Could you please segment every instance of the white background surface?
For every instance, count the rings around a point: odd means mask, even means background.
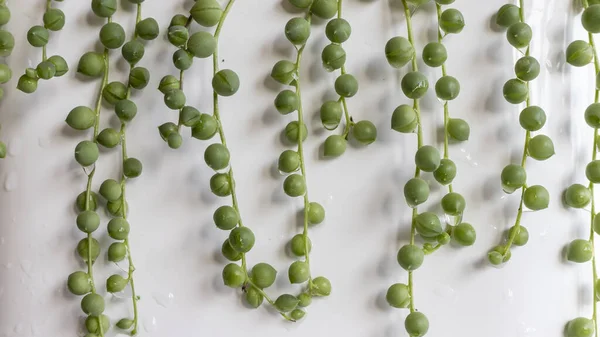
[[[345,0],[344,17],[352,24],[353,35],[345,45],[348,55],[347,70],[359,79],[360,93],[348,103],[355,120],[370,119],[379,127],[379,140],[367,148],[350,148],[342,158],[327,161],[319,157],[320,146],[327,136],[318,122],[318,109],[325,98],[332,98],[335,75],[323,71],[319,55],[326,42],[323,20],[316,20],[302,69],[305,107],[310,133],[306,144],[309,196],[326,207],[327,222],[311,231],[313,276],[326,275],[334,285],[331,298],[314,301],[304,322],[289,324],[267,309],[249,310],[242,303],[240,292],[220,285],[223,262],[218,253],[226,234],[213,226],[212,213],[223,202],[210,194],[208,181],[212,173],[202,160],[206,143],[188,137],[179,151],[170,150],[157,134],[156,125],[177,119],[175,113],[166,108],[156,88],[161,76],[177,73],[170,60],[174,48],[162,37],[148,45],[146,56],[140,64],[151,69],[152,82],[144,92],[134,96],[140,112],[129,128],[128,152],[144,162],[144,174],[129,184],[131,238],[142,322],[140,336],[240,336],[315,336],[380,337],[405,336],[403,321],[407,311],[390,309],[383,298],[389,284],[407,281],[407,274],[395,262],[396,251],[408,238],[410,212],[401,195],[404,182],[413,174],[416,137],[389,130],[391,113],[397,105],[408,102],[399,89],[400,74],[387,65],[382,51],[388,38],[406,34],[402,9],[396,0]],[[564,49],[571,40],[587,38],[570,1],[527,0],[527,20],[533,27],[532,53],[543,65],[542,74],[532,85],[532,103],[542,105],[549,117],[543,132],[554,138],[557,155],[545,162],[528,162],[529,184],[545,184],[552,196],[549,210],[522,216],[531,237],[528,245],[514,250],[511,262],[500,270],[481,263],[488,249],[504,240],[503,231],[512,225],[519,196],[504,197],[498,180],[501,168],[521,155],[524,133],[518,123],[518,108],[503,101],[501,87],[510,78],[517,55],[489,20],[505,0],[457,0],[453,6],[463,11],[467,24],[462,34],[447,38],[449,73],[461,80],[462,94],[451,105],[451,115],[467,119],[472,126],[471,142],[451,145],[451,155],[460,169],[454,187],[468,199],[465,219],[478,229],[478,240],[473,248],[446,247],[427,259],[415,275],[415,306],[430,318],[429,336],[561,337],[564,324],[573,317],[591,315],[591,266],[564,264],[560,251],[570,239],[588,237],[588,213],[563,209],[560,192],[572,182],[585,183],[584,166],[590,160],[592,136],[583,119],[583,110],[592,101],[593,68],[575,69],[564,64]],[[76,230],[73,200],[85,188],[85,176],[73,159],[73,147],[90,134],[70,132],[63,121],[73,106],[94,104],[100,80],[84,81],[72,71],[62,78],[40,83],[37,93],[28,96],[13,89],[24,67],[37,65],[42,51],[26,45],[26,30],[41,21],[44,1],[12,0],[13,19],[8,27],[15,35],[17,47],[8,61],[15,73],[1,106],[2,137],[9,145],[9,157],[0,163],[0,336],[73,336],[82,334],[80,300],[66,292],[65,281],[70,272],[83,268],[73,249],[83,235]],[[271,104],[280,87],[267,77],[274,62],[292,57],[294,49],[284,38],[283,26],[292,15],[284,0],[238,0],[223,29],[220,52],[221,66],[237,70],[243,83],[237,95],[222,100],[222,114],[236,173],[242,216],[258,237],[255,248],[249,255],[249,264],[271,262],[281,273],[270,295],[299,291],[286,280],[289,259],[283,246],[298,230],[295,216],[302,202],[282,195],[282,177],[273,171],[276,158],[287,147],[280,142],[280,132],[292,118],[278,115]],[[86,0],[59,2],[68,19],[63,31],[50,34],[49,55],[62,54],[74,71],[79,55],[98,46],[98,34],[102,21],[94,17]],[[186,79],[188,102],[207,112],[211,110],[211,60],[196,60]],[[442,108],[431,89],[423,102],[426,143],[441,145],[436,131],[442,124]],[[144,2],[144,16],[155,16],[164,31],[172,15],[190,9],[192,1],[149,1]],[[415,13],[417,51],[435,37],[435,13],[431,4]],[[107,177],[117,177],[120,153],[116,150],[102,152],[94,189]],[[130,302],[106,296],[112,324],[130,309]],[[107,276],[119,270],[102,256],[95,267],[97,284],[101,290]],[[114,20],[132,32],[135,15],[131,6],[121,6]],[[112,52],[111,80],[125,79],[128,74],[117,50]],[[433,85],[440,72],[421,65]],[[106,249],[109,241],[103,225],[97,234]],[[102,126],[108,126],[114,114],[105,107]],[[443,197],[443,191],[436,187],[429,206]]]

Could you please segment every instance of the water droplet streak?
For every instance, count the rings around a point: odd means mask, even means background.
[[[20,138],[13,138],[10,142],[8,146],[8,152],[10,156],[15,157],[21,154],[22,152],[22,142]]]
[[[143,319],[143,327],[146,332],[151,333],[155,332],[157,329],[157,321],[155,316],[151,316]]]
[[[6,176],[4,186],[5,190],[8,192],[14,191],[18,186],[18,176],[16,172],[9,172]]]
[[[166,308],[172,304],[174,300],[174,294],[170,292],[168,294],[160,293],[156,293],[152,295],[153,298],[155,302],[159,305],[164,308]]]

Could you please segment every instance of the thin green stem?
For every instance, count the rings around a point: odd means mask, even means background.
[[[42,48],[42,61],[46,61],[47,59],[47,49],[46,45],[43,45]],[[45,10],[46,12],[51,9],[51,6],[52,0],[46,0]]]
[[[596,263],[595,242],[594,219],[596,215],[595,206],[594,183],[590,181],[589,187],[592,197],[591,204],[590,233],[589,240],[592,247],[592,273],[593,281],[592,286],[593,290],[592,299],[593,306],[592,321],[594,322],[595,332],[595,336],[598,337],[598,332],[597,305],[598,297],[599,295],[595,286],[598,276]],[[598,75],[600,71],[600,64],[593,34],[588,32],[588,39],[593,51],[594,65],[595,75]],[[592,161],[597,160],[598,144],[598,128],[594,128],[594,134],[592,152]],[[600,91],[595,87],[594,94],[594,102],[599,104],[600,98]],[[584,0],[583,3],[585,8],[589,7],[588,1]]]
[[[138,302],[138,297],[136,293],[133,275],[136,268],[134,266],[129,239],[125,239],[124,243],[126,247],[128,259],[128,282],[131,288],[132,295],[131,296],[133,311],[133,326],[130,334],[133,335],[137,334],[138,324],[139,318],[137,300]],[[120,179],[121,191],[121,210],[123,219],[127,219],[126,185],[127,179],[123,168]],[[127,125],[126,122],[121,122],[120,134],[121,140],[122,168],[128,158],[127,151],[127,138],[126,129]],[[136,6],[136,26],[142,19],[142,5],[141,3]],[[131,93],[131,86],[128,82],[126,97],[129,100]],[[136,30],[134,28],[133,40],[137,39],[138,35]],[[130,71],[133,69],[134,65],[130,64]]]
[[[235,1],[236,0],[229,0],[225,8],[215,31],[214,37],[217,43],[217,47],[213,55],[213,75],[214,77],[219,70],[218,61],[218,42],[223,25]],[[246,253],[241,253],[241,267],[244,272],[246,281],[246,287],[252,287],[263,296],[266,301],[276,309],[275,303],[268,295],[268,294],[254,284],[248,274],[247,261]],[[224,129],[219,110],[219,97],[215,90],[213,93],[213,117],[217,120],[219,137],[222,144],[227,148],[227,143]],[[231,186],[231,192],[232,206],[239,216],[238,227],[244,227],[243,221],[241,215],[236,191],[236,187],[232,165],[230,164],[228,172],[228,176]],[[280,312],[280,315],[285,319],[289,321],[295,321],[286,314]]]
[[[180,90],[184,91],[184,75],[185,71],[184,70],[180,70],[179,74]],[[180,132],[183,124],[182,125],[182,120],[181,116],[183,109],[183,108],[179,110],[179,117],[177,123],[178,132]],[[192,15],[189,15],[186,22],[185,27],[189,29],[190,26],[193,21],[193,19]],[[187,41],[184,47],[187,48]]]
[[[298,121],[301,130],[303,130],[304,122],[304,118],[302,100],[300,78],[301,80],[301,71],[300,71],[303,52],[306,46],[306,42],[298,51],[296,61],[296,77],[294,84],[299,103],[297,111]],[[304,214],[303,235],[305,247],[304,252],[305,262],[310,272],[310,265],[308,229],[308,223],[309,201],[308,187],[307,186],[303,197],[304,209]],[[303,132],[298,132],[297,149],[300,159],[300,171],[305,181],[305,185],[307,185],[307,176],[305,166],[305,160],[303,148]],[[311,273],[309,272],[308,285],[309,291],[312,292],[313,286]],[[309,12],[306,17],[306,18],[310,25],[312,19],[312,14]]]
[[[449,101],[445,101],[443,106],[444,114],[444,158],[447,159],[449,158],[449,135],[448,126],[450,118],[449,115]],[[442,11],[442,6],[438,3],[436,3],[436,8],[438,27],[438,43],[442,44],[444,37],[440,28],[441,19]],[[442,76],[447,76],[446,62],[441,64]],[[453,191],[453,185],[451,182],[448,186],[448,190],[451,194]]]
[[[102,96],[102,93],[108,82],[109,70],[109,56],[108,49],[105,48],[103,56],[104,58],[104,71],[102,80],[96,103],[95,111],[94,132],[92,141],[97,144],[97,138],[99,131]],[[97,168],[95,163],[94,168],[88,175],[85,196],[86,194],[85,209],[90,211],[90,202],[93,178]],[[92,287],[92,293],[96,293],[96,290],[93,273],[93,263],[91,249],[88,249],[87,269]],[[88,247],[92,247],[93,238],[91,233],[87,235]],[[100,337],[104,337],[104,332],[101,324],[99,324],[100,330]],[[108,22],[112,21],[112,17],[108,17]]]
[[[509,237],[504,249],[503,257],[506,257],[517,235],[520,231],[520,224],[523,212],[524,198],[524,194],[526,189],[526,185],[521,188],[521,194],[519,206],[514,226],[515,228]],[[524,170],[526,166],[527,150],[531,136],[530,130],[526,132],[526,133],[523,151],[521,163],[521,168],[522,166]]]
[[[343,109],[345,118],[345,125],[342,136],[347,139],[349,134],[350,130],[354,124],[348,108],[346,98],[341,96],[340,96],[339,100],[342,104]],[[342,17],[343,0],[339,0],[337,7],[337,16],[340,20]],[[340,71],[342,75],[347,73],[345,65],[342,65]]]
[[[413,102],[413,108],[417,117],[417,150],[423,146],[423,134],[421,117],[419,100],[415,99]],[[410,8],[406,0],[402,0],[407,24],[407,29],[408,39],[413,48],[415,46]],[[410,299],[410,305],[409,305],[411,313],[415,311],[414,289],[413,275],[413,271],[408,271],[408,284]],[[415,207],[412,212],[410,239],[411,246],[415,242],[416,230],[415,224],[418,213],[418,209]],[[412,59],[412,71],[417,72],[418,68],[416,52]],[[420,169],[416,166],[414,178],[420,177]]]
[[[521,193],[519,206],[514,226],[514,229],[508,239],[504,247],[503,256],[503,260],[507,255],[509,253],[512,246],[517,235],[520,231],[521,225],[521,220],[523,212],[524,206],[524,194],[526,190],[527,186],[523,186],[521,189]],[[526,133],[520,166],[524,169],[526,168],[526,163],[528,155],[528,149],[529,143],[531,139],[531,132],[527,131]],[[520,0],[519,13],[521,22],[525,22],[524,0]],[[530,107],[531,103],[530,97],[531,95],[529,82],[526,83],[527,90],[526,107]],[[529,56],[530,52],[530,47],[528,44],[526,52],[526,56]]]
[[[345,121],[345,125],[342,136],[347,139],[348,136],[351,128],[354,124],[348,110],[347,103],[345,97],[340,97],[339,101],[343,104],[342,105],[344,111]]]
[[[276,307],[275,302],[268,295],[264,290],[255,285],[249,278],[246,285],[246,287],[251,287],[264,297],[263,298],[271,305],[271,306]],[[282,317],[288,321],[292,322],[296,322],[296,320],[295,320],[285,313],[281,312],[279,312]]]

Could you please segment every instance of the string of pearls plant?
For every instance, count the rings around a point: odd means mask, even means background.
[[[10,56],[14,47],[14,37],[9,31],[0,28],[0,57],[6,58],[6,57]],[[0,27],[5,25],[11,20],[11,13],[9,8],[7,5],[6,0],[0,0]],[[12,77],[12,71],[5,61],[0,64],[0,84],[6,84]],[[4,142],[0,141],[0,158],[5,158],[7,153],[7,148]],[[0,99],[4,97],[4,92],[3,88],[0,88]]]
[[[169,24],[168,37],[169,42],[179,49],[174,52],[172,60],[175,66],[179,71],[179,77],[168,75],[162,78],[159,85],[159,89],[164,95],[164,101],[168,108],[179,111],[178,123],[166,122],[158,127],[160,135],[170,148],[175,149],[179,148],[183,141],[181,134],[181,126],[190,127],[192,137],[201,140],[209,140],[218,132],[219,124],[217,120],[218,115],[202,113],[197,109],[186,104],[186,96],[184,92],[184,73],[192,66],[194,58],[207,58],[212,56],[216,63],[215,53],[217,48],[218,38],[228,10],[224,13],[219,3],[215,0],[199,0],[191,8],[189,16],[179,14],[174,16]],[[236,73],[228,69],[224,69],[214,76],[213,85],[215,89],[214,100],[218,105],[217,88],[221,90],[220,96],[230,96],[236,93],[239,87],[239,79]],[[204,30],[190,35],[189,28],[193,21],[205,27],[217,27],[214,35]],[[226,8],[230,8],[234,3],[230,2]]]
[[[36,68],[27,68],[24,75],[19,78],[17,88],[23,92],[28,93],[34,93],[37,89],[39,79],[48,80],[54,77],[60,77],[67,73],[69,69],[67,63],[64,58],[58,55],[47,57],[47,45],[49,41],[50,31],[59,31],[65,26],[65,15],[63,11],[57,8],[52,7],[53,2],[61,2],[64,0],[46,0],[45,11],[43,18],[43,26],[37,25],[30,28],[27,34],[27,39],[30,45],[34,47],[42,48],[42,61],[38,64]]]
[[[537,78],[540,72],[540,63],[530,55],[530,44],[532,37],[532,29],[525,21],[524,0],[520,0],[519,5],[507,4],[501,7],[497,13],[496,22],[499,26],[507,28],[506,35],[508,42],[522,54],[524,49],[524,54],[516,63],[514,69],[516,77],[507,81],[503,88],[503,96],[510,104],[518,104],[525,103],[526,107],[520,112],[519,121],[522,128],[526,131],[521,163],[508,165],[501,171],[501,179],[502,187],[505,193],[511,194],[520,189],[521,194],[520,201],[515,223],[508,232],[508,238],[505,244],[496,246],[488,253],[488,259],[491,264],[497,266],[507,262],[511,257],[511,249],[513,245],[522,246],[528,242],[529,234],[526,228],[521,225],[521,218],[525,207],[533,211],[539,211],[547,208],[549,204],[549,193],[542,185],[527,185],[526,161],[528,157],[540,161],[547,160],[555,154],[553,142],[548,136],[541,134],[532,137],[532,133],[540,130],[546,124],[546,115],[543,109],[530,103],[530,82]]]
[[[87,272],[77,271],[69,275],[67,283],[68,288],[74,295],[83,295],[81,306],[82,311],[87,315],[85,325],[88,332],[87,337],[103,337],[109,328],[109,318],[103,314],[105,307],[104,298],[99,294],[94,280],[93,265],[100,254],[100,244],[92,235],[100,226],[100,217],[96,211],[99,204],[98,196],[92,190],[93,178],[97,168],[96,163],[99,157],[99,151],[98,144],[102,142],[99,134],[102,99],[107,94],[109,71],[109,47],[116,43],[113,38],[108,39],[106,29],[115,30],[107,27],[116,27],[113,23],[112,18],[117,8],[117,0],[91,0],[91,8],[94,14],[108,21],[101,30],[100,39],[104,47],[103,53],[87,52],[80,59],[78,65],[78,73],[91,78],[103,77],[94,110],[86,106],[79,106],[70,111],[65,122],[73,129],[82,131],[93,128],[93,134],[92,139],[82,141],[76,146],[74,155],[76,160],[83,168],[87,176],[87,182],[86,189],[76,198],[76,207],[79,212],[76,222],[79,229],[88,236],[77,244],[77,253],[87,265]],[[93,164],[93,170],[87,172]]]
[[[274,305],[285,318],[289,312],[291,320],[295,321],[305,316],[304,308],[311,304],[313,297],[325,297],[331,294],[331,282],[323,276],[313,278],[311,274],[310,261],[310,253],[312,245],[308,235],[309,227],[323,222],[325,217],[325,211],[322,205],[316,202],[311,202],[309,198],[306,181],[306,173],[303,143],[309,134],[304,119],[301,90],[301,71],[302,57],[311,33],[311,23],[314,16],[324,19],[332,19],[336,13],[341,16],[341,2],[334,0],[289,0],[290,4],[298,8],[306,11],[304,17],[296,17],[289,20],[285,27],[285,36],[294,46],[296,50],[296,61],[280,60],[272,67],[271,76],[277,83],[293,87],[293,90],[286,89],[280,92],[275,100],[275,108],[284,115],[297,111],[297,119],[288,123],[285,128],[284,133],[287,141],[296,145],[296,150],[287,150],[281,153],[278,160],[278,170],[287,175],[283,184],[283,190],[290,197],[303,197],[303,231],[292,238],[290,242],[291,251],[295,256],[303,257],[303,261],[299,260],[293,262],[288,269],[288,279],[293,284],[306,284],[305,290],[298,296],[287,294],[279,296]],[[351,75],[336,84],[336,91],[345,93],[339,96],[346,97],[352,97],[357,91],[357,81]],[[339,41],[345,40],[340,37]]]
[[[117,39],[118,43],[109,46],[106,42],[105,47],[113,49],[121,48],[122,57],[129,63],[130,67],[127,86],[120,82],[111,82],[105,89],[103,95],[106,102],[114,107],[115,114],[119,119],[121,124],[119,132],[112,128],[106,128],[100,134],[98,139],[100,144],[107,148],[113,148],[121,144],[122,164],[122,170],[120,181],[108,179],[102,183],[99,190],[100,194],[107,202],[107,210],[114,217],[108,223],[108,235],[115,240],[108,248],[108,260],[117,263],[127,259],[128,266],[126,278],[119,274],[113,274],[106,280],[106,288],[109,293],[121,293],[129,284],[131,291],[131,295],[133,314],[131,318],[122,318],[115,324],[118,328],[129,331],[132,336],[137,333],[139,319],[137,305],[139,298],[136,293],[133,275],[135,268],[133,261],[129,239],[130,227],[127,217],[129,208],[126,199],[126,184],[128,180],[141,176],[143,166],[140,160],[134,157],[128,157],[126,129],[128,124],[137,116],[137,106],[130,98],[132,89],[141,90],[147,86],[150,76],[148,69],[136,65],[140,62],[145,53],[144,41],[150,41],[156,39],[159,34],[159,27],[157,21],[152,18],[142,19],[142,4],[144,0],[129,0],[136,8],[136,18],[133,38],[124,44],[125,36],[121,27],[115,25],[111,32],[105,32],[108,39]]]
[[[591,261],[592,267],[592,273],[593,291],[592,295],[593,311],[591,317],[578,317],[568,322],[565,329],[567,337],[585,337],[598,336],[597,325],[597,302],[600,296],[600,280],[597,273],[595,249],[595,234],[600,233],[600,217],[595,212],[594,184],[600,183],[600,160],[596,160],[599,146],[598,131],[600,127],[600,64],[594,39],[594,33],[600,33],[600,23],[598,19],[600,15],[600,0],[582,0],[584,10],[581,19],[582,25],[588,33],[588,40],[576,40],[569,45],[566,51],[566,60],[571,66],[582,67],[594,63],[594,73],[596,77],[594,95],[594,102],[585,110],[584,117],[587,124],[593,129],[592,160],[586,167],[585,173],[589,182],[587,187],[580,184],[574,184],[565,189],[564,200],[566,205],[573,208],[584,208],[591,204],[590,232],[588,239],[576,239],[567,245],[567,260],[574,263],[585,263]]]
[[[320,113],[321,122],[326,130],[336,130],[340,124],[343,115],[345,119],[345,126],[341,135],[329,135],[324,144],[324,157],[338,157],[346,151],[348,137],[351,131],[357,141],[365,145],[373,143],[377,136],[377,130],[374,124],[367,120],[354,122],[347,105],[347,99],[356,95],[359,87],[358,82],[354,76],[347,73],[345,65],[346,61],[346,53],[342,44],[348,40],[351,34],[351,26],[349,22],[342,18],[342,12],[343,0],[338,0],[337,17],[327,23],[325,33],[331,43],[324,48],[321,55],[324,68],[328,71],[340,70],[341,74],[337,77],[334,87],[339,99],[335,101],[327,101],[321,106]],[[289,100],[294,98],[292,91],[283,91],[276,97],[275,104],[280,113],[286,114],[296,107]],[[294,25],[298,19],[290,21],[289,25]]]
[[[402,133],[417,133],[417,151],[415,155],[415,176],[405,184],[404,193],[407,204],[413,208],[411,226],[410,243],[400,248],[397,255],[398,262],[402,268],[408,271],[408,284],[396,283],[389,287],[386,296],[388,303],[394,308],[409,308],[410,312],[405,319],[405,328],[409,335],[417,337],[423,336],[429,331],[429,322],[426,316],[415,308],[413,272],[421,266],[426,255],[431,254],[452,240],[463,246],[471,246],[477,237],[473,226],[462,222],[462,215],[466,203],[461,195],[453,192],[451,184],[456,175],[456,166],[448,157],[448,137],[461,141],[468,140],[469,126],[465,121],[449,118],[448,101],[455,99],[459,95],[460,87],[458,80],[446,74],[445,62],[447,58],[447,53],[442,41],[445,35],[460,33],[465,25],[464,19],[460,11],[453,9],[442,10],[441,5],[452,4],[454,0],[436,0],[438,23],[438,41],[427,44],[423,51],[423,60],[429,67],[442,67],[442,76],[437,82],[435,87],[438,98],[444,102],[444,123],[445,131],[443,160],[437,148],[423,144],[423,132],[421,110],[419,101],[426,93],[429,88],[429,83],[425,75],[419,71],[415,49],[411,12],[430,1],[427,0],[402,0],[407,24],[408,39],[399,35],[389,40],[385,48],[386,59],[393,68],[402,68],[410,62],[412,69],[401,79],[401,88],[406,97],[413,100],[413,106],[402,104],[394,110],[391,121],[392,129]],[[432,212],[419,212],[417,207],[427,201],[430,193],[430,187],[422,177],[422,172],[431,172],[438,183],[449,186],[449,192],[442,200],[442,206],[446,214],[456,217],[455,226],[443,226],[438,216]],[[417,234],[426,241],[421,248],[416,243]]]
[[[432,68],[441,67],[442,76],[435,85],[436,96],[443,102],[444,118],[444,156],[441,160],[439,168],[434,172],[434,176],[440,184],[448,186],[448,193],[441,199],[441,205],[446,215],[454,218],[451,225],[447,227],[446,232],[450,233],[455,242],[463,246],[472,246],[476,239],[476,231],[472,225],[462,221],[466,203],[465,199],[461,194],[454,192],[453,181],[456,176],[456,165],[449,157],[449,140],[460,142],[468,141],[470,134],[470,126],[465,120],[458,118],[450,118],[449,107],[449,102],[458,97],[460,90],[460,82],[455,78],[448,75],[446,67],[447,51],[443,43],[444,37],[448,34],[458,34],[463,30],[465,23],[462,14],[459,10],[451,8],[444,10],[442,6],[452,4],[455,0],[438,0],[436,4],[436,8],[438,27],[438,40],[425,46],[422,53],[424,63]]]

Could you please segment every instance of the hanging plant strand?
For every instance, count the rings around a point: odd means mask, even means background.
[[[321,106],[320,113],[321,122],[326,130],[336,130],[341,122],[343,116],[345,125],[341,135],[329,135],[323,146],[325,157],[339,157],[346,151],[348,138],[351,132],[354,138],[363,145],[369,145],[377,139],[377,130],[374,124],[367,120],[355,122],[349,112],[347,100],[357,94],[359,86],[355,77],[346,71],[346,52],[341,44],[350,39],[351,31],[350,23],[342,17],[343,0],[338,1],[337,17],[329,21],[326,27],[326,36],[332,42],[324,48],[321,55],[323,66],[329,72],[339,70],[340,74],[337,78],[334,86],[339,99],[335,101],[327,101]],[[275,103],[276,107],[280,113],[286,114],[296,110],[298,104],[293,92],[288,90],[280,93],[277,97]],[[290,22],[289,26],[293,26],[296,22]]]
[[[0,28],[0,57],[6,58],[6,57],[10,56],[14,48],[14,37],[10,32],[2,28]],[[0,27],[6,25],[11,20],[11,12],[7,5],[5,0],[0,0]],[[0,63],[0,84],[6,84],[12,77],[12,71],[5,60]],[[7,148],[4,142],[0,141],[0,159],[5,158],[7,154]],[[0,101],[4,96],[4,89],[0,87]]]
[[[592,144],[592,160],[586,167],[585,173],[588,180],[588,185],[574,184],[568,187],[564,195],[564,203],[571,208],[583,209],[590,205],[590,227],[588,239],[575,239],[567,245],[567,260],[573,263],[584,263],[591,262],[593,292],[591,300],[593,304],[593,309],[591,317],[578,317],[568,322],[565,329],[567,337],[598,337],[597,323],[597,303],[600,296],[600,281],[597,273],[595,247],[595,235],[600,233],[600,216],[595,211],[594,185],[600,182],[600,160],[596,160],[599,146],[598,131],[600,127],[600,63],[594,39],[594,33],[600,33],[600,25],[597,19],[600,14],[600,5],[597,1],[583,0],[584,10],[581,19],[582,25],[588,33],[588,40],[576,40],[569,45],[566,52],[566,60],[571,66],[582,67],[593,63],[595,80],[594,101],[584,112],[585,122],[594,130]]]
[[[555,154],[552,140],[542,133],[532,137],[533,132],[539,131],[546,124],[546,115],[543,109],[530,103],[530,82],[537,78],[540,72],[540,63],[530,55],[530,43],[532,39],[532,29],[525,21],[524,0],[520,0],[520,6],[509,4],[502,6],[497,14],[496,22],[499,26],[507,28],[506,35],[508,42],[521,53],[525,51],[523,56],[516,63],[514,69],[516,77],[507,81],[503,88],[503,95],[508,102],[516,105],[525,103],[525,108],[520,112],[519,121],[522,128],[526,131],[522,157],[520,164],[509,164],[501,171],[501,181],[504,192],[510,194],[520,190],[521,195],[515,223],[508,232],[508,238],[505,244],[496,246],[488,253],[488,259],[491,264],[496,266],[504,264],[510,260],[512,246],[524,246],[529,240],[528,230],[521,223],[524,207],[534,212],[548,208],[550,198],[547,189],[540,185],[527,185],[526,161],[528,157],[540,161],[547,160]]]

